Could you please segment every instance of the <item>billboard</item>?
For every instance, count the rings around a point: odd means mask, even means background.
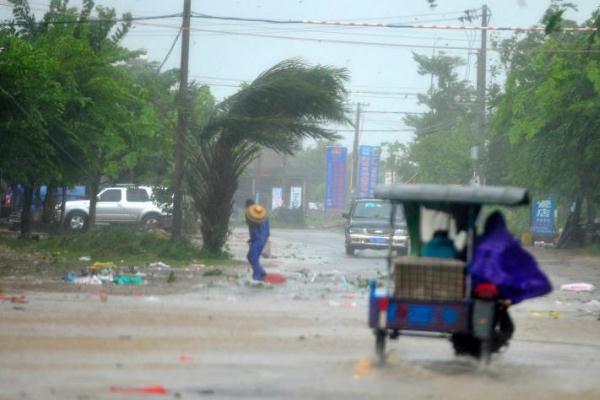
[[[347,151],[346,147],[330,146],[326,150],[326,171],[325,198],[324,207],[326,212],[339,212],[345,209],[346,205],[346,167]]]
[[[294,186],[292,186],[290,190],[290,208],[300,208],[302,205],[302,187]]]
[[[361,145],[359,150],[358,165],[357,192],[357,197],[372,197],[375,187],[379,182],[379,172],[381,149],[377,146],[371,146]]]
[[[281,187],[273,187],[272,190],[272,205],[271,209],[274,210],[283,206],[283,191]]]
[[[552,236],[555,232],[555,221],[556,201],[556,197],[550,196],[547,198],[534,200],[532,207],[532,211],[531,230],[534,237]]]

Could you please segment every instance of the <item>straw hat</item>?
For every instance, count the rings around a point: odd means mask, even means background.
[[[258,204],[254,204],[246,208],[246,216],[251,222],[258,223],[262,223],[267,217],[267,212],[266,208]]]

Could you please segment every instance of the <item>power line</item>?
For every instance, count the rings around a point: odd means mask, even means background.
[[[148,20],[156,20],[176,18],[180,18],[182,14],[178,13],[179,14],[173,14],[141,17],[119,18],[92,18],[85,20],[74,19],[72,20],[53,20],[45,21],[47,20],[33,22],[30,24],[37,25],[66,25],[77,24],[92,23],[115,22],[143,21]],[[9,26],[13,25],[18,26],[23,26],[27,23],[16,21],[0,22],[0,26]]]
[[[159,66],[158,69],[159,72],[167,61],[171,54],[181,34],[182,30],[180,29],[177,34],[172,44],[165,57]]]
[[[203,32],[227,35],[258,37],[276,39],[322,43],[329,43],[380,47],[403,48],[409,49],[418,48],[443,50],[447,51],[450,50],[473,51],[473,47],[423,45],[402,43],[360,41],[333,39],[311,38],[304,37],[288,36],[235,31],[229,31],[208,29],[190,28],[190,31],[197,32]],[[600,53],[600,50],[592,49],[544,49],[537,47],[530,47],[532,48],[515,49],[515,51],[534,51],[544,53]],[[168,25],[163,25],[147,23],[139,23],[145,25],[163,27],[169,27]],[[498,52],[501,50],[494,48],[488,48],[487,51]],[[171,28],[178,28],[170,25]]]
[[[263,18],[250,18],[227,16],[220,16],[197,13],[193,13],[192,17],[195,18],[245,22],[259,22],[273,24],[298,24],[321,25],[347,26],[358,27],[381,28],[406,29],[432,29],[455,30],[482,30],[528,32],[526,31],[537,32],[545,32],[545,26],[518,27],[477,25],[441,25],[419,24],[386,23],[380,22],[376,23],[347,21],[340,20],[336,21],[318,20],[286,20]],[[593,27],[585,27],[581,28],[562,28],[561,31],[568,32],[595,32],[597,29]]]

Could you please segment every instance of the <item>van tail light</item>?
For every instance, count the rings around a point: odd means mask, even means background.
[[[489,283],[480,283],[475,286],[474,292],[474,297],[479,299],[486,300],[491,300],[499,298],[499,291],[496,285]]]

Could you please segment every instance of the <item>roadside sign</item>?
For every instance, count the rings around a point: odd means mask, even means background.
[[[328,212],[339,212],[345,209],[346,205],[346,170],[347,148],[338,146],[329,146],[326,150],[326,171],[325,200],[324,209]]]
[[[357,192],[358,197],[372,197],[375,187],[379,182],[379,176],[380,154],[381,152],[380,147],[362,145],[359,150]]]
[[[531,230],[534,237],[544,237],[553,236],[555,232],[555,222],[556,200],[556,196],[550,196],[546,198],[534,200],[532,210]]]

